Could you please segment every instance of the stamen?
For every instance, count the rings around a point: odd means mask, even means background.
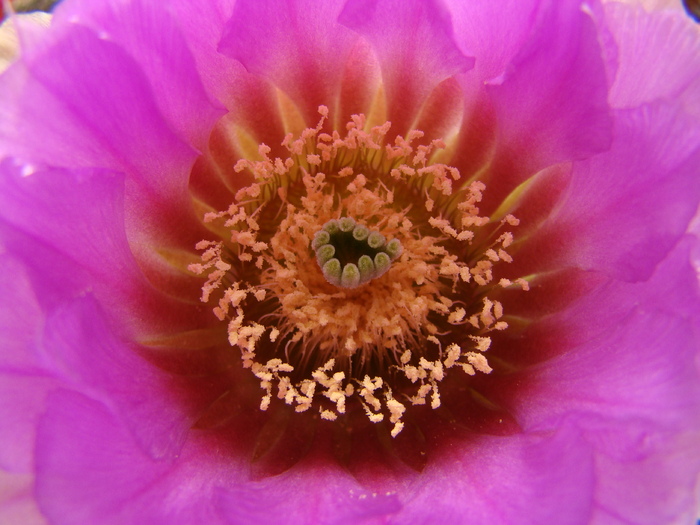
[[[277,398],[301,413],[315,406],[323,420],[334,421],[344,414],[351,399],[363,408],[371,422],[387,421],[393,425],[390,435],[395,436],[403,429],[402,418],[409,405],[428,405],[435,410],[442,404],[439,383],[449,374],[462,372],[469,376],[493,371],[484,353],[492,347],[490,333],[509,327],[498,294],[505,288],[529,288],[527,276],[510,279],[493,274],[512,261],[513,235],[499,228],[518,225],[518,219],[508,214],[498,224],[478,214],[485,185],[477,181],[452,187],[461,178],[456,168],[428,162],[434,150],[445,146],[440,140],[416,146],[423,133],[416,130],[387,144],[388,123],[365,131],[365,117],[356,114],[346,126],[346,134],[321,132],[329,112],[323,106],[319,125],[304,131],[298,138],[288,135],[282,144],[290,153],[287,159],[269,158],[270,148],[261,144],[258,161],[240,160],[234,169],[251,171],[255,182],[238,191],[229,210],[205,215],[205,222],[220,221],[231,237],[198,243],[203,261],[188,268],[194,273],[208,276],[202,288],[202,302],[215,301],[214,314],[228,325],[229,343],[240,350],[242,366],[258,377],[262,391],[261,410],[268,409],[277,386]]]
[[[327,281],[336,286],[352,289],[362,285],[385,274],[390,268],[392,261],[396,260],[403,252],[402,243],[397,239],[391,239],[388,243],[382,234],[356,222],[351,216],[327,221],[315,235],[311,244],[316,254],[316,259]]]

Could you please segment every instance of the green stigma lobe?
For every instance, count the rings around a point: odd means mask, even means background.
[[[315,235],[311,245],[316,254],[316,258],[325,278],[329,283],[339,287],[353,289],[385,274],[393,263],[403,252],[403,247],[398,239],[387,240],[382,234],[357,223],[351,216],[327,221]]]

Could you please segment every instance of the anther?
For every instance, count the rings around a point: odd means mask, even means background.
[[[316,254],[316,259],[327,281],[333,285],[345,288],[355,288],[383,275],[390,268],[392,261],[396,260],[403,252],[401,242],[397,239],[392,239],[388,242],[382,234],[371,230],[366,226],[359,224],[350,216],[328,221],[315,235],[311,244]]]

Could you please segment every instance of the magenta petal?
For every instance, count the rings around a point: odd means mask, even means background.
[[[579,0],[563,0],[548,3],[541,11],[532,36],[515,58],[501,79],[494,80],[489,88],[495,108],[501,140],[510,148],[522,155],[520,162],[526,164],[531,172],[555,163],[585,158],[608,147],[611,139],[611,125],[607,102],[607,76],[595,22]]]
[[[180,523],[209,525],[223,522],[217,519],[210,496],[214,483],[230,484],[234,471],[213,451],[209,454],[191,449],[183,451],[178,460],[169,459],[156,461],[144,454],[114,414],[104,405],[74,392],[59,391],[50,396],[47,412],[39,427],[36,466],[37,476],[36,491],[40,506],[50,522],[59,525],[82,525],[92,523],[120,525],[146,523],[154,525]],[[220,462],[213,468],[212,455]]]
[[[0,372],[0,430],[0,468],[12,472],[31,472],[33,467],[33,456],[36,430],[39,419],[45,408],[46,397],[50,391],[58,386],[59,382],[47,375],[24,374],[16,372],[12,373]]]
[[[218,52],[217,49],[226,23],[230,18],[235,2],[231,0],[215,0],[193,3],[189,0],[173,0],[167,3],[169,10],[186,39],[188,47],[194,58],[201,78],[205,88],[212,96],[226,105],[227,109],[231,110],[236,106],[235,102],[229,102],[232,91],[238,91],[241,83],[245,82],[244,78],[245,73],[240,63]]]
[[[26,270],[21,262],[6,254],[0,254],[0,347],[2,351],[0,355],[0,372],[19,372],[23,373],[38,372],[37,361],[37,346],[40,340],[39,335],[43,326],[43,314]]]
[[[322,461],[311,460],[282,475],[259,482],[253,482],[218,490],[218,508],[229,525],[268,523],[314,523],[351,525],[357,523],[386,523],[387,517],[397,514],[401,508],[398,495],[394,493],[379,493],[369,491],[347,473]]]
[[[577,430],[567,424],[550,433],[511,436],[507,438],[485,437],[453,447],[431,468],[423,473],[416,486],[411,488],[405,509],[396,522],[410,524],[432,523],[437,515],[443,523],[467,523],[471,525],[509,525],[517,523],[542,524],[548,523],[587,524],[590,518],[595,484],[594,469],[590,447]]]
[[[61,4],[52,21],[53,26],[64,24],[79,24],[92,28],[102,38],[119,45],[136,62],[147,79],[159,109],[170,126],[187,142],[202,150],[206,146],[211,128],[224,111],[214,107],[204,90],[192,55],[175,19],[157,3],[141,0],[126,3],[113,1],[103,2],[78,1]],[[192,5],[189,11],[196,11],[200,7]]]
[[[76,25],[46,50],[17,63],[0,78],[0,154],[17,156],[29,161],[69,167],[99,166],[125,172],[143,194],[151,199],[168,199],[177,202],[184,198],[191,164],[196,152],[177,137],[164,120],[153,98],[152,90],[139,65],[116,44],[100,38],[88,29]]]
[[[596,454],[598,518],[603,523],[613,517],[621,522],[650,524],[682,522],[680,514],[693,508],[693,491],[700,461],[696,444],[700,430],[700,390],[697,365],[697,329],[700,318],[700,292],[695,270],[688,261],[695,241],[685,241],[662,263],[649,281],[635,284],[616,282],[600,288],[549,321],[553,327],[567,326],[567,338],[580,340],[569,352],[528,372],[529,380],[535,380],[534,395],[522,408],[518,417],[526,428],[540,430],[558,427],[564,420],[581,428]],[[643,483],[639,479],[653,479],[654,483]]]
[[[512,525],[693,522],[700,468],[700,263],[698,203],[700,155],[698,41],[678,13],[656,15],[598,0],[214,0],[198,4],[189,0],[63,0],[50,30],[28,33],[21,59],[0,77],[0,468],[36,474],[6,494],[0,472],[0,523],[21,524],[35,519],[32,497],[49,523],[63,525],[331,523]],[[462,183],[480,179],[487,185],[479,212],[492,218],[461,253],[471,265],[500,233],[497,215],[512,211],[521,221],[509,250],[514,262],[496,265],[493,286],[442,283],[451,300],[476,312],[483,293],[502,302],[509,328],[490,331],[493,372],[461,381],[449,370],[438,409],[411,406],[396,440],[387,435],[387,422],[355,424],[359,400],[332,424],[317,406],[296,418],[275,418],[284,401],[274,396],[268,413],[257,409],[264,390],[239,362],[246,321],[290,326],[294,314],[279,310],[271,280],[284,253],[258,272],[239,269],[231,233],[201,219],[208,206],[225,209],[245,176],[232,167],[263,141],[278,152],[283,133],[303,119],[316,123],[319,103],[331,107],[324,131],[341,130],[346,113],[368,112],[370,124],[388,117],[399,134],[414,124],[425,132],[425,143],[443,136],[447,147],[430,159],[455,164],[462,176],[450,198],[427,189],[429,215],[446,216],[458,225]],[[221,238],[233,268],[216,261],[226,283],[237,278],[265,288],[265,297],[224,296],[236,311],[228,346],[225,328],[198,299],[201,283],[187,269],[198,240]],[[289,178],[278,162],[272,189],[290,205],[250,212],[268,197],[246,204],[250,228],[258,215],[265,241],[279,224],[282,237],[300,223],[278,221],[303,198],[296,190],[312,178],[298,175],[317,161],[306,150]],[[410,206],[418,237],[430,230],[417,206],[432,178],[430,169],[425,179],[396,196],[395,206]],[[303,335],[301,363],[311,362],[333,348],[333,327]],[[316,178],[341,176],[341,163],[372,177],[379,150],[364,161],[352,154]],[[471,326],[439,326],[442,342],[471,342]],[[530,291],[496,287],[500,275],[528,277]],[[417,354],[436,355],[421,343],[431,328],[425,334],[399,333]],[[264,338],[259,354],[296,349],[286,333],[271,346]],[[394,366],[382,370],[380,355],[368,361],[368,370],[394,375]],[[212,97],[227,105],[226,118],[214,124],[220,114]],[[401,379],[392,387],[397,399],[406,399]],[[20,506],[9,514],[5,497],[18,499]],[[341,180],[332,197],[337,204],[344,198]],[[316,390],[320,403],[333,400]]]
[[[685,423],[697,426],[699,391],[696,384],[697,374],[693,367],[693,361],[696,350],[687,321],[657,312],[649,315],[640,309],[630,312],[628,317],[622,320],[618,330],[584,344],[565,356],[548,364],[534,376],[543,387],[547,398],[531,404],[525,420],[529,426],[543,427],[554,423],[565,414],[578,414],[585,421],[585,414],[591,414],[590,422],[596,422],[598,417],[607,418],[613,425],[616,418],[623,414],[631,434],[637,425],[649,432],[655,428],[682,428]],[[610,300],[620,299],[618,295],[610,293]]]
[[[640,109],[620,111],[616,116],[615,141],[610,151],[575,166],[572,182],[567,197],[550,220],[552,225],[559,233],[561,256],[560,264],[575,264],[583,268],[602,270],[620,279],[633,281],[647,278],[657,264],[685,232],[698,207],[700,192],[697,167],[700,163],[700,128],[695,121],[673,105],[660,102]],[[551,236],[551,230],[543,228],[539,235]]]
[[[29,267],[35,271],[41,302],[51,301],[54,293],[72,295],[88,288],[94,290],[109,303],[117,303],[127,297],[138,285],[143,286],[143,279],[129,247],[124,229],[124,182],[122,176],[103,170],[79,170],[43,169],[30,165],[20,165],[9,158],[0,162],[0,234],[4,234],[7,247]],[[38,170],[30,175],[31,170]]]
[[[44,347],[47,361],[51,362],[53,370],[80,391],[101,400],[123,419],[139,444],[149,455],[157,458],[176,454],[182,445],[189,424],[181,406],[174,401],[179,398],[174,378],[157,369],[136,354],[136,348],[117,339],[103,319],[100,307],[91,296],[87,296],[59,309],[47,319]]]
[[[655,525],[663,523],[682,523],[693,524],[697,522],[697,501],[692,492],[692,488],[696,485],[698,472],[697,451],[697,441],[700,435],[696,432],[674,439],[667,439],[655,444],[659,453],[634,461],[622,464],[614,459],[603,455],[597,458],[598,469],[606,475],[599,477],[599,489],[597,494],[598,508],[595,518],[597,523],[633,523],[637,525]],[[642,437],[648,442],[653,442],[650,438]],[[651,481],[640,484],[639,480]],[[682,487],[687,490],[678,490]]]
[[[380,62],[388,107],[388,116],[397,133],[405,133],[412,124],[428,94],[442,81],[456,74],[465,72],[473,67],[475,59],[465,57],[455,43],[450,14],[437,0],[349,0],[339,18],[340,22],[366,37],[374,48]]]
[[[194,437],[177,458],[157,461],[145,456],[106,406],[73,392],[58,391],[49,398],[48,410],[39,428],[37,455],[37,494],[41,508],[52,523],[63,525],[148,523],[156,525],[178,523],[196,524],[319,523],[369,523],[399,510],[397,495],[367,493],[349,474],[312,463],[296,471],[260,482],[244,482],[247,472],[221,452],[214,443],[198,443]]]
[[[531,403],[523,415],[526,427],[542,427],[570,412],[595,414],[595,418],[606,417],[612,421],[623,412],[630,422],[647,420],[667,428],[700,428],[700,386],[694,361],[699,350],[694,332],[700,319],[700,287],[690,257],[696,243],[694,238],[684,240],[658,267],[649,280],[638,283],[614,281],[601,285],[565,310],[542,322],[547,327],[566,326],[566,339],[559,344],[569,345],[569,352],[544,364],[536,371],[530,372],[541,386],[544,399]]]
[[[489,80],[502,74],[510,62],[527,40],[536,21],[536,16],[543,3],[538,0],[507,0],[496,2],[489,0],[449,0],[447,4],[453,17],[456,41],[464,53],[476,57],[473,73],[478,76],[480,82]]]
[[[20,263],[6,255],[0,255],[0,350],[0,435],[0,468],[14,472],[30,472],[33,464],[33,454],[34,438],[39,415],[44,412],[44,402],[47,391],[56,386],[57,381],[44,371],[38,358],[44,319],[26,272]]]
[[[342,0],[330,0],[322,2],[311,0],[238,0],[220,43],[220,51],[240,61],[249,72],[272,81],[278,88],[287,93],[302,110],[302,114],[312,122],[318,119],[317,107],[322,104],[332,105],[336,98],[348,56],[357,38],[351,31],[335,22],[342,7]]]

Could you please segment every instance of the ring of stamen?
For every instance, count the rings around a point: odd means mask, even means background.
[[[355,288],[383,275],[389,270],[391,263],[399,257],[404,250],[399,239],[391,239],[388,243],[382,234],[355,222],[352,217],[343,217],[339,219],[332,219],[324,224],[321,230],[316,233],[312,242],[318,264],[327,282],[342,288]]]
[[[328,111],[323,106],[318,109],[323,117],[316,128],[306,129],[297,140],[290,135],[282,143],[290,152],[289,159],[270,159],[268,146],[258,148],[262,161],[240,160],[235,170],[249,169],[256,181],[236,193],[236,201],[225,211],[205,215],[205,223],[222,220],[232,237],[222,242],[203,241],[196,247],[203,251],[201,264],[190,265],[191,272],[209,275],[202,289],[202,300],[219,299],[213,313],[228,324],[229,343],[240,350],[243,367],[251,370],[265,392],[259,408],[266,411],[275,395],[300,413],[316,406],[323,419],[334,420],[346,412],[346,399],[358,401],[372,423],[388,419],[395,437],[403,427],[402,417],[408,405],[441,406],[439,382],[459,368],[467,375],[492,372],[486,357],[492,331],[507,329],[502,303],[492,298],[499,288],[528,287],[526,279],[496,278],[494,265],[513,261],[508,251],[514,236],[500,228],[519,224],[511,214],[496,222],[479,215],[478,205],[485,186],[478,181],[452,188],[461,175],[454,167],[429,163],[433,150],[444,146],[440,140],[417,146],[412,142],[423,137],[418,130],[396,138],[394,144],[383,145],[390,123],[364,131],[364,116],[353,116],[345,135],[321,133]],[[390,279],[379,279],[371,286],[360,286],[363,278],[385,272]]]

